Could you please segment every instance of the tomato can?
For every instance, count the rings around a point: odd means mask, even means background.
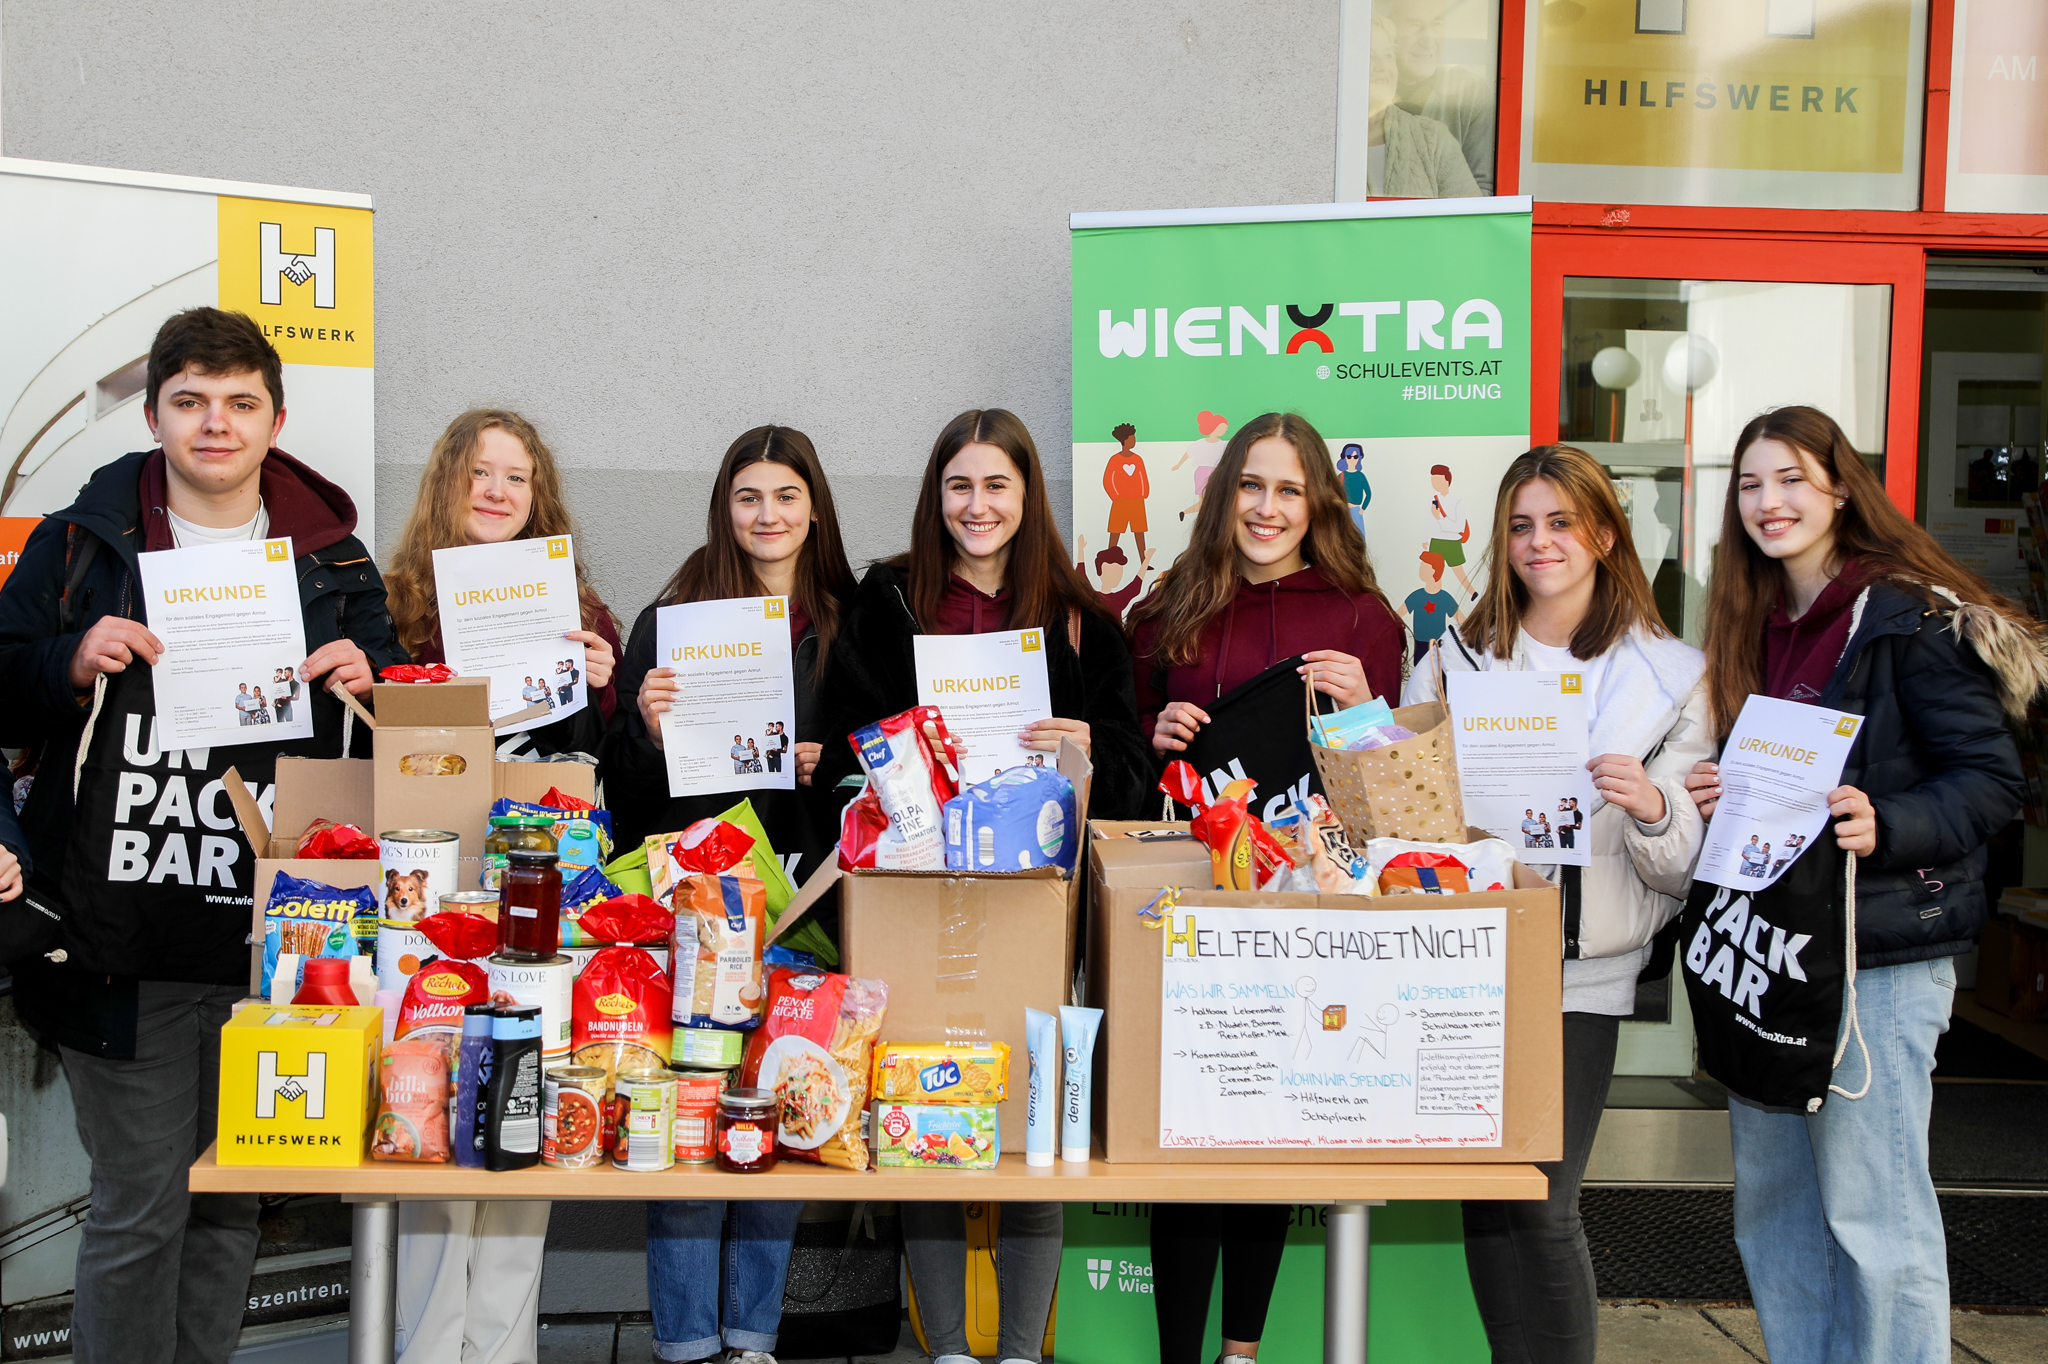
[[[602,1166],[604,1155],[601,1133],[605,1110],[605,1074],[601,1067],[558,1065],[548,1068],[545,1075],[541,1162],[553,1168],[586,1169]]]
[[[718,1099],[730,1083],[730,1070],[678,1068],[676,1072],[676,1098],[674,1122],[674,1154],[677,1164],[709,1164],[714,1161]]]
[[[677,1077],[671,1070],[650,1068],[622,1070],[615,1081],[621,1116],[612,1157],[615,1167],[631,1171],[657,1171],[671,1168],[675,1162],[674,1135]]]

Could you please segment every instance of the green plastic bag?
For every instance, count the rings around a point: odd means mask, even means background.
[[[652,888],[645,843],[614,859],[604,867],[605,876],[624,893],[636,893],[652,898]]]
[[[755,840],[749,856],[753,873],[764,885],[766,914],[771,928],[798,891],[778,857],[767,834],[749,800],[744,800],[716,817],[746,831]],[[624,892],[653,896],[645,843],[605,865],[605,875]],[[780,941],[792,949],[811,952],[822,965],[835,967],[841,963],[838,951],[820,924],[814,920],[805,922]]]

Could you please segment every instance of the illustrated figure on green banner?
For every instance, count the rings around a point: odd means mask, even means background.
[[[1189,445],[1171,470],[1177,471],[1192,459],[1196,462],[1193,474],[1194,501],[1179,512],[1179,519],[1184,520],[1199,509],[1204,490],[1225,446],[1230,423],[1221,415],[1204,409],[1195,420],[1202,437]]]
[[[1461,499],[1451,492],[1452,473],[1448,465],[1436,464],[1430,470],[1430,484],[1433,491],[1429,507],[1430,525],[1429,552],[1440,556],[1473,601],[1478,595],[1464,569],[1465,559],[1464,546],[1471,538],[1471,528]]]
[[[1141,561],[1126,583],[1124,577],[1129,565],[1129,557],[1124,550],[1113,545],[1098,552],[1094,557],[1094,581],[1098,594],[1109,609],[1121,617],[1145,587],[1146,562]],[[1085,578],[1089,576],[1087,557],[1087,543],[1085,537],[1077,537],[1077,557],[1076,568]]]
[[[1112,430],[1112,437],[1120,442],[1121,447],[1106,463],[1102,485],[1111,502],[1107,526],[1110,550],[1116,549],[1119,535],[1127,531],[1133,534],[1141,565],[1149,562],[1145,537],[1148,526],[1145,503],[1150,491],[1149,479],[1143,459],[1136,451],[1136,429],[1131,423],[1121,423]]]
[[[1446,568],[1443,555],[1427,551],[1419,556],[1421,588],[1408,594],[1403,604],[1409,614],[1411,631],[1415,642],[1415,658],[1419,661],[1426,652],[1430,643],[1442,637],[1452,618],[1460,612],[1461,605],[1455,595],[1442,590],[1442,578]]]
[[[1363,449],[1357,442],[1343,445],[1338,461],[1346,503],[1350,508],[1353,521],[1363,534],[1365,528],[1364,513],[1371,501],[1372,493],[1370,482],[1363,470]]]

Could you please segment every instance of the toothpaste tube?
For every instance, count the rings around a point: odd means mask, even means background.
[[[1064,1050],[1065,1081],[1062,1091],[1062,1160],[1086,1164],[1090,1156],[1093,1052],[1103,1010],[1077,1006],[1061,1006],[1060,1013]]]
[[[1059,1050],[1058,1021],[1053,1015],[1026,1008],[1029,1077],[1027,1103],[1026,1162],[1028,1166],[1052,1166],[1055,1158],[1057,1120],[1055,1116]]]

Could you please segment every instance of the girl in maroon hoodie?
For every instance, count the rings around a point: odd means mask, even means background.
[[[1314,686],[1344,707],[1399,695],[1406,633],[1380,590],[1327,447],[1312,425],[1295,413],[1267,413],[1239,428],[1207,483],[1188,547],[1131,616],[1140,719],[1161,762],[1184,749],[1211,717],[1202,707],[1292,656],[1314,667]],[[1161,1364],[1199,1364],[1210,1289],[1220,1251],[1223,1264],[1222,1345],[1224,1360],[1255,1357],[1288,1226],[1288,1207],[1161,1204],[1154,1207],[1152,1245]],[[1292,723],[1303,724],[1297,698]]]
[[[1038,453],[1024,423],[1006,410],[968,410],[948,423],[933,446],[913,518],[910,552],[870,568],[857,589],[831,656],[824,698],[830,720],[813,782],[826,793],[856,770],[849,732],[918,704],[913,641],[919,633],[964,634],[1037,627],[1044,631],[1052,715],[1020,736],[1027,746],[1053,753],[1064,737],[1089,752],[1094,770],[1089,812],[1109,819],[1134,817],[1151,774],[1132,700],[1129,654],[1118,626],[1074,567],[1053,521]],[[1005,1364],[1037,1364],[1057,1277],[1062,1225],[1059,1202],[1006,1203],[997,1258],[1001,1311],[998,1359]],[[927,1338],[938,1364],[971,1364],[965,1331],[965,1225],[959,1203],[905,1202],[901,1212],[907,1257]]]

